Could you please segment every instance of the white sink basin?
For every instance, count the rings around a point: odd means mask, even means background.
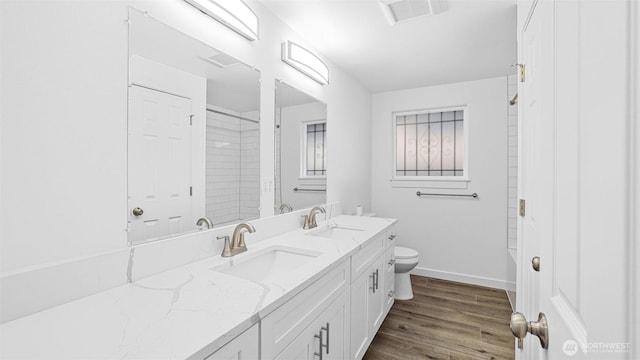
[[[355,228],[346,227],[338,225],[333,225],[331,226],[325,226],[309,232],[305,235],[335,239],[350,239],[356,236],[364,230]]]
[[[281,246],[275,246],[258,251],[254,254],[248,252],[230,260],[230,262],[212,268],[212,270],[224,273],[233,276],[260,283],[269,283],[285,277],[314,258],[318,257],[322,253],[312,251]]]

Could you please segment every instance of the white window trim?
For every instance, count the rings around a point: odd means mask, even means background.
[[[391,154],[393,158],[391,181],[392,187],[402,187],[413,188],[418,187],[435,188],[466,189],[470,181],[469,166],[469,130],[470,107],[467,105],[458,105],[456,106],[440,107],[406,111],[397,111],[392,113],[391,130],[393,137]],[[398,116],[423,114],[437,112],[462,110],[464,114],[463,139],[464,143],[463,176],[402,176],[396,175],[397,158],[396,154],[397,144],[396,125]]]
[[[307,163],[307,126],[316,124],[325,123],[325,148],[326,146],[326,133],[327,135],[326,128],[327,123],[326,119],[317,119],[319,120],[301,121],[300,136],[301,143],[300,154],[300,175],[299,180],[320,179],[327,179],[326,173],[325,175],[306,175]],[[325,150],[325,157],[326,155],[326,148]]]

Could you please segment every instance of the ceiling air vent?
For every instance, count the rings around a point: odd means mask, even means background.
[[[208,57],[202,57],[202,59],[213,63],[223,68],[225,68],[238,64],[238,61],[234,58],[226,54],[220,52]]]
[[[440,0],[379,0],[384,13],[391,25],[400,22],[427,15],[437,14],[440,9],[438,1]]]

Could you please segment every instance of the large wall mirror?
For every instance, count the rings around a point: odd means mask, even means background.
[[[326,104],[283,82],[276,80],[275,85],[276,92],[275,97],[275,212],[278,214],[326,203],[327,149],[326,145],[327,129],[327,115]]]
[[[129,243],[134,244],[166,238],[200,230],[258,218],[260,197],[259,176],[259,72],[229,56],[165,24],[134,9],[130,9],[129,20],[128,179]]]

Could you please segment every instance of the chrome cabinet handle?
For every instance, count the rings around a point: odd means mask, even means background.
[[[375,282],[375,289],[378,290],[379,288],[379,269],[376,269],[374,278]]]
[[[319,334],[314,335],[314,338],[318,338],[319,340],[320,347],[319,348],[319,352],[314,352],[315,357],[316,356],[319,356],[319,359],[322,360],[323,358],[323,354],[322,350],[324,346],[323,343],[322,329]]]
[[[369,278],[373,281],[371,281],[371,286],[368,288],[374,291],[373,292],[374,294],[376,290],[375,285],[375,272],[370,275],[369,274]]]
[[[144,215],[143,214],[144,212],[142,208],[138,207],[137,207],[132,210],[133,215],[137,217],[138,216]]]
[[[324,331],[326,331],[326,343],[324,346],[324,348],[326,349],[326,353],[328,356],[330,349],[329,351],[329,347],[330,339],[329,341],[330,333],[329,322],[327,322],[325,327],[322,327],[321,329],[321,333]],[[323,346],[321,342],[321,346],[320,350],[322,351],[322,348]]]

